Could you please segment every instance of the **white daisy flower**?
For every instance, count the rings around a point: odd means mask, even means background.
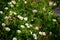
[[[21,30],[17,30],[17,33],[21,33]]]
[[[26,17],[24,17],[24,20],[27,21],[29,19]]]
[[[27,26],[27,28],[30,28],[30,26]]]
[[[46,11],[46,9],[47,8],[43,7],[43,11]]]
[[[30,24],[30,27],[32,27],[32,24]]]
[[[6,26],[6,24],[4,23],[2,23],[2,26]]]
[[[23,17],[19,15],[18,14],[18,18],[21,20],[23,20]]]
[[[26,23],[24,24],[27,26],[30,24]]]
[[[14,12],[14,16],[15,15],[18,13]]]
[[[54,23],[55,22],[58,21],[56,19],[52,19]]]
[[[3,12],[4,11],[0,11],[1,15]]]
[[[37,27],[34,28],[37,30],[39,30],[39,28]]]
[[[56,6],[57,5],[56,2],[52,5]]]
[[[11,11],[9,11],[9,15],[12,15],[14,13]]]
[[[37,13],[37,10],[33,9],[35,10],[32,10],[33,13]]]
[[[46,36],[46,33],[45,32],[41,32],[40,30],[39,34],[45,36]]]
[[[53,2],[51,1],[49,1],[49,6],[52,6],[53,4]]]
[[[4,20],[5,19],[9,19],[10,17],[9,16],[5,16]]]
[[[53,32],[49,32],[50,36],[52,33]]]
[[[23,25],[21,25],[21,28],[25,28],[25,26]]]
[[[11,2],[14,4],[16,4],[16,1],[12,0]]]
[[[44,37],[45,35],[46,37],[46,33],[44,32],[42,32]]]
[[[39,34],[42,35],[44,34],[40,31]]]
[[[3,8],[7,10],[9,8],[7,7]]]
[[[32,34],[32,31],[29,32]]]
[[[15,37],[11,40],[17,40],[17,38]]]
[[[10,31],[10,28],[9,27],[5,27],[6,32],[7,31]]]
[[[14,7],[14,5],[12,4],[9,6]]]
[[[24,1],[25,4],[27,4],[27,1]]]
[[[9,5],[13,4],[11,3],[13,2],[8,2]]]
[[[34,39],[37,39],[37,35],[34,33],[33,35]]]

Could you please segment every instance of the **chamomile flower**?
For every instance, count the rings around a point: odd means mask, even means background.
[[[56,19],[52,19],[54,23],[55,22],[58,21]]]
[[[5,16],[4,20],[5,19],[9,19],[10,17],[9,16]]]
[[[2,26],[6,26],[6,24],[4,23],[2,23]]]
[[[52,5],[55,6],[57,5],[56,2]]]
[[[18,13],[14,12],[14,16],[15,15]]]
[[[23,25],[21,25],[21,28],[25,28],[25,26]]]
[[[9,11],[9,15],[12,15],[14,13],[11,11]]]
[[[53,2],[51,1],[49,1],[49,6],[52,6],[53,4]]]
[[[16,1],[12,0],[11,2],[14,4],[16,4]]]
[[[46,37],[46,33],[44,32],[42,32],[44,37],[45,35]]]
[[[49,32],[50,35],[52,35],[52,32]]]
[[[28,17],[24,17],[24,20],[27,21],[28,19]]]
[[[37,10],[35,9],[31,11],[34,13],[37,13]]]
[[[27,4],[27,1],[24,1],[25,4]]]
[[[2,12],[4,11],[0,11],[0,14],[4,13]]]
[[[46,11],[46,9],[47,8],[43,7],[43,11]]]
[[[26,23],[24,24],[27,26],[30,24]]]
[[[21,20],[23,20],[23,17],[19,15],[17,17]]]
[[[34,32],[33,37],[35,39],[37,39],[37,36]]]
[[[45,36],[46,36],[46,33],[45,32],[41,32],[40,30],[39,34]]]
[[[17,40],[16,36],[15,38],[14,36],[12,40]]]
[[[5,27],[6,32],[7,31],[8,31],[12,30],[8,27]]]
[[[37,30],[39,30],[39,28],[37,27],[34,28]]]
[[[21,30],[17,30],[17,33],[21,33]]]
[[[7,10],[9,8],[7,7],[3,8]]]

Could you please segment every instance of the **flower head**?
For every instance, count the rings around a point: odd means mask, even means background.
[[[17,30],[17,33],[21,33],[21,30]]]
[[[24,20],[27,21],[29,19],[26,17],[24,17]]]
[[[33,13],[37,13],[37,10],[33,9],[35,10],[32,10]]]
[[[21,25],[21,28],[25,28],[25,26],[23,25]]]
[[[16,36],[15,38],[14,36],[13,40],[17,40]]]
[[[34,39],[37,39],[37,35],[34,33],[33,35]]]
[[[49,6],[52,6],[53,4],[53,2],[51,0],[49,3]]]
[[[4,11],[0,11],[1,15],[3,12]]]
[[[4,23],[2,23],[2,26],[6,26],[6,24]]]
[[[9,27],[5,27],[6,32],[7,31],[10,31],[10,28]]]
[[[55,19],[51,19],[55,22],[58,20]]]

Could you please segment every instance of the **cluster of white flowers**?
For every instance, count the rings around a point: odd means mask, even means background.
[[[24,24],[28,27],[26,28],[30,28],[29,24],[27,23]]]
[[[21,30],[17,30],[17,33],[21,33]]]
[[[23,20],[23,17],[19,15],[17,17],[21,20]]]
[[[35,9],[31,11],[34,13],[37,13],[37,10]]]
[[[53,1],[49,1],[49,6],[56,6],[57,5],[55,1],[55,4]]]
[[[16,36],[15,38],[14,36],[12,40],[17,40]]]
[[[2,26],[6,26],[6,24],[4,23],[2,23]]]
[[[46,36],[46,32],[41,32],[40,30],[39,34],[45,36]]]
[[[7,31],[8,31],[12,30],[8,27],[5,27],[6,32]]]
[[[25,28],[25,26],[23,25],[21,25],[21,28]]]
[[[37,39],[37,36],[34,32],[33,37],[35,39]]]
[[[2,12],[4,11],[0,11],[0,14],[4,13]]]
[[[56,19],[52,19],[53,23],[54,22],[58,21]]]
[[[24,24],[28,27],[27,28],[33,27],[32,26],[32,25],[27,23]]]
[[[16,15],[17,13],[13,11],[9,11],[9,15],[13,15],[12,14]]]
[[[28,17],[23,17],[19,15],[17,17],[21,20],[27,21],[28,19]]]
[[[10,2],[7,3],[12,7],[15,7],[13,6],[17,3],[15,2],[17,1],[13,0]]]

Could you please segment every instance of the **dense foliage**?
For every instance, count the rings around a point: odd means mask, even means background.
[[[56,15],[58,14],[54,12],[54,8],[60,5],[56,5],[60,3],[58,1],[60,0],[55,0],[57,1],[53,0],[54,1],[49,0],[0,0],[0,40],[60,40],[60,16]]]

